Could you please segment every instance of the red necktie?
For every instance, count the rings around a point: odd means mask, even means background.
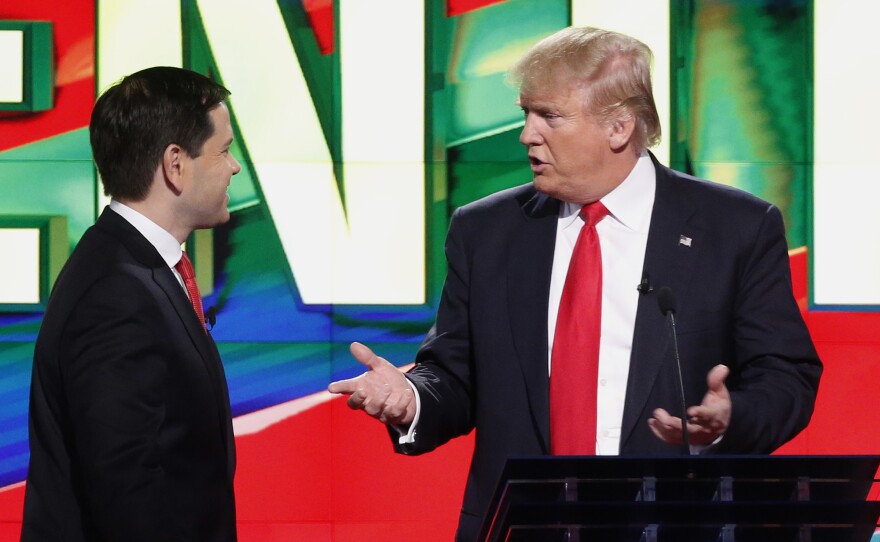
[[[550,420],[551,454],[556,455],[596,455],[596,414],[599,346],[601,319],[602,275],[601,249],[595,225],[609,213],[602,203],[598,201],[584,206],[580,213],[585,222],[574,247],[560,303],[552,352],[550,387]]]
[[[175,267],[182,277],[192,305],[201,323],[205,328],[205,321],[200,293],[198,287],[195,277],[194,270],[191,262],[184,251],[180,260]]]

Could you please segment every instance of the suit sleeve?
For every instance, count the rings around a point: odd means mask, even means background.
[[[469,280],[470,266],[464,231],[466,221],[459,210],[453,214],[446,243],[446,254],[448,265],[447,276],[442,293],[435,324],[429,332],[416,357],[416,365],[407,375],[417,388],[421,404],[420,417],[415,436],[415,442],[402,445],[395,443],[397,451],[409,454],[418,454],[430,451],[451,439],[469,433],[473,427],[473,377],[469,317]]]
[[[129,276],[117,275],[97,283],[80,301],[70,319],[62,339],[64,383],[73,428],[75,457],[83,477],[87,510],[100,530],[98,539],[115,541],[141,541],[172,540],[178,538],[172,533],[173,511],[169,510],[168,487],[162,465],[162,450],[158,435],[164,415],[168,358],[163,356],[162,346],[164,339],[160,336],[161,318],[157,305],[140,282]]]
[[[732,408],[731,423],[725,436],[714,451],[721,453],[769,453],[791,439],[807,425],[812,414],[822,367],[805,324],[792,294],[789,260],[782,217],[777,207],[768,206],[740,275],[734,310],[734,342],[736,346],[735,369],[730,382]]]

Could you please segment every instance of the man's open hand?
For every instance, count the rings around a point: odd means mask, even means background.
[[[354,358],[367,368],[366,372],[355,378],[333,382],[328,387],[328,392],[349,395],[347,403],[350,408],[363,410],[371,416],[386,424],[405,426],[409,425],[415,417],[416,403],[413,390],[401,371],[386,360],[374,354],[370,348],[358,342],[350,344],[350,351]]]

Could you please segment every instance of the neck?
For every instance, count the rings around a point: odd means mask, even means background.
[[[612,155],[612,159],[607,162],[606,167],[607,178],[611,181],[606,187],[607,189],[596,199],[600,199],[615,189],[626,180],[637,164],[639,156],[632,153],[630,149],[626,149],[621,152]]]
[[[157,204],[148,198],[137,202],[120,199],[118,201],[141,214],[172,235],[182,245],[193,231],[189,229],[179,224],[170,206]]]

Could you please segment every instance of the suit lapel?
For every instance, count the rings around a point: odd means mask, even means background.
[[[646,409],[653,410],[658,405],[648,405],[647,400],[661,370],[673,370],[671,363],[672,345],[666,318],[659,309],[656,292],[664,286],[669,287],[679,300],[686,297],[703,239],[702,230],[698,223],[698,207],[680,193],[680,181],[671,170],[659,164],[652,155],[657,173],[656,193],[647,243],[643,272],[648,274],[653,291],[640,296],[637,310],[621,434],[621,451],[637,425],[647,419]]]
[[[176,278],[167,266],[163,265],[162,267],[153,268],[153,279],[156,283],[165,293],[169,301],[180,319],[190,338],[210,372],[216,373],[216,370],[212,370],[216,357],[210,343],[210,339],[199,320],[187,295]]]
[[[547,350],[548,343],[546,317],[548,310],[548,300],[559,208],[559,201],[537,193],[523,207],[522,220],[516,230],[512,232],[508,253],[508,297],[510,321],[514,344],[525,382],[534,423],[539,428],[545,452],[549,454],[549,384]]]
[[[200,358],[213,383],[213,387],[219,410],[222,415],[220,422],[223,433],[224,441],[228,454],[233,454],[231,418],[228,389],[219,353],[212,339],[200,322],[187,295],[175,276],[163,261],[162,266],[153,268],[153,279],[165,293],[185,328],[194,346],[200,354]],[[234,456],[231,455],[229,464],[234,466]]]

